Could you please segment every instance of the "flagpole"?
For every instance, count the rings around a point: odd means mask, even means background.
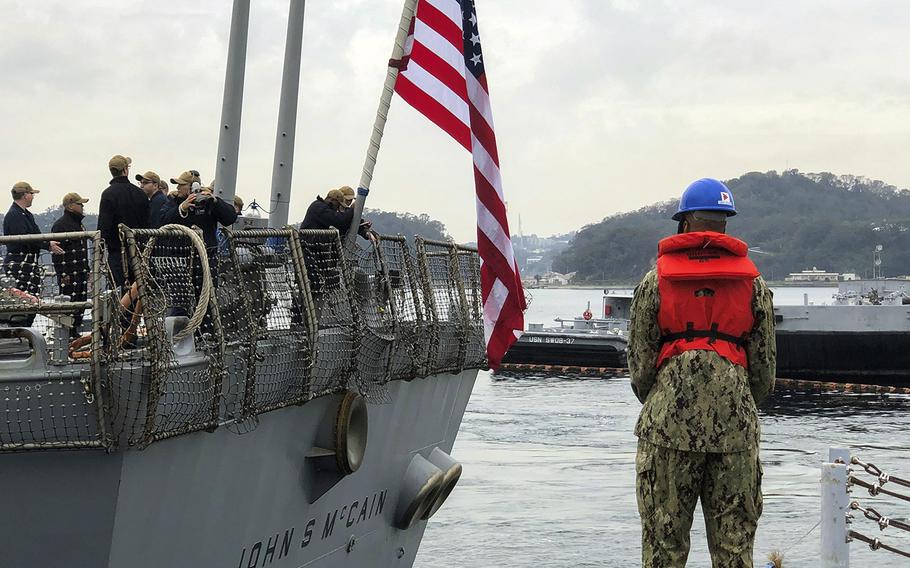
[[[390,106],[399,69],[393,62],[400,61],[404,53],[405,46],[418,0],[405,0],[398,31],[380,101],[371,135],[354,206],[354,214],[352,223],[345,238],[345,244],[351,246],[356,238],[365,202],[371,182]]]

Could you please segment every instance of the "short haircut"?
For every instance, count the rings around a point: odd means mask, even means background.
[[[700,210],[691,211],[691,215],[696,219],[703,221],[709,221],[726,223],[727,214],[722,211]]]
[[[116,169],[118,168],[109,167],[110,174],[114,177],[118,177],[124,175],[124,171],[122,170]]]
[[[706,230],[720,232],[724,232],[726,225],[726,220],[727,216],[724,212],[716,211],[692,211],[685,214],[690,226],[697,230]]]
[[[13,200],[17,200],[23,198],[26,193],[30,193],[28,191],[20,190],[13,188],[11,191],[11,193]]]

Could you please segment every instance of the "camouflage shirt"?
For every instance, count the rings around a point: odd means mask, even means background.
[[[659,369],[655,368],[660,346],[660,333],[657,316],[660,302],[657,274],[655,268],[646,275],[635,291],[631,312],[628,359],[633,391],[644,404],[635,431],[637,436],[658,446],[685,451],[726,453],[745,450],[758,445],[760,434],[757,407],[773,389],[775,375],[776,353],[772,293],[760,276],[755,279],[752,306],[755,323],[747,342],[748,370],[732,363],[712,351],[690,350],[668,360]]]

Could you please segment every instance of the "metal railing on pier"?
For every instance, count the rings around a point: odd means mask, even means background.
[[[821,485],[822,489],[821,510],[821,568],[850,568],[850,543],[854,541],[864,542],[873,550],[880,550],[910,559],[910,546],[893,538],[897,533],[891,532],[891,536],[884,539],[867,535],[865,529],[858,524],[862,521],[873,521],[881,533],[891,528],[901,533],[910,533],[910,523],[905,519],[889,517],[878,512],[882,505],[887,506],[887,502],[870,504],[871,499],[852,496],[854,488],[859,487],[867,490],[870,498],[886,496],[910,503],[910,492],[901,489],[910,489],[910,480],[888,474],[873,464],[864,462],[845,449],[831,448],[828,462],[822,465]],[[862,478],[863,473],[873,477],[872,481]],[[888,482],[892,484],[891,488],[884,487]]]

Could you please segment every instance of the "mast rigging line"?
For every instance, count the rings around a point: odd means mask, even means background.
[[[346,248],[352,246],[358,232],[365,201],[368,194],[382,139],[400,66],[391,63],[402,59],[405,49],[405,43],[409,34],[410,26],[416,10],[417,0],[405,0],[385,81],[383,87],[364,163],[358,188],[353,220],[347,234],[344,238]]]

